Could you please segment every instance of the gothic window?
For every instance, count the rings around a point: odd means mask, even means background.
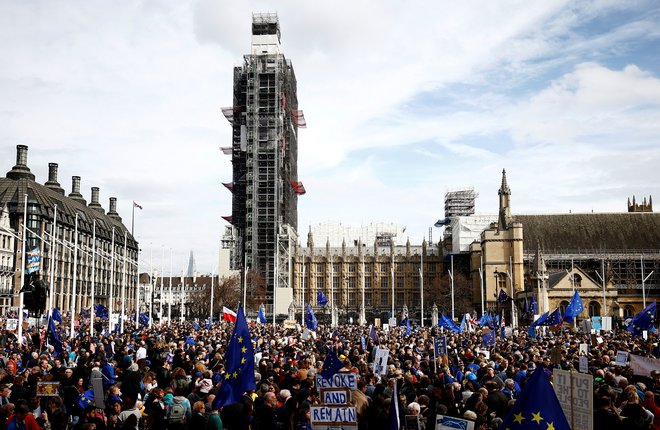
[[[580,288],[581,286],[582,277],[579,274],[575,273],[572,276],[572,287],[575,288]]]
[[[404,293],[402,292],[397,292],[396,297],[396,305],[399,306],[403,306],[404,304]]]
[[[388,265],[387,263],[381,263],[381,273],[387,273]]]
[[[388,278],[381,278],[381,288],[384,289],[384,290],[388,288]]]
[[[349,266],[349,272],[351,273],[355,273],[356,271],[356,264],[354,263],[350,263]]]
[[[370,263],[365,263],[364,265],[364,269],[365,273],[371,273],[372,270],[371,265]]]
[[[322,277],[317,277],[316,282],[317,289],[322,290],[324,287],[324,278]]]
[[[365,289],[371,289],[372,287],[372,278],[370,277],[366,277],[364,278],[365,284]]]

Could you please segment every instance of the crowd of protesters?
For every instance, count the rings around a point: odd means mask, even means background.
[[[631,368],[614,365],[617,350],[652,358],[660,356],[657,334],[633,337],[628,331],[601,332],[599,342],[592,344],[594,338],[567,326],[530,339],[526,330],[514,330],[508,337],[498,338],[494,346],[484,348],[480,330],[470,333],[442,332],[439,328],[395,327],[386,331],[351,325],[332,328],[320,326],[313,334],[296,329],[251,322],[250,331],[254,354],[256,390],[244,394],[240,402],[215,409],[214,399],[225,373],[224,355],[234,324],[223,321],[203,328],[193,322],[174,323],[136,329],[128,324],[123,334],[78,335],[67,342],[66,331],[62,331],[63,349],[61,356],[56,356],[53,346],[43,343],[44,333],[33,328],[26,330],[21,342],[7,329],[0,337],[0,425],[9,430],[136,430],[140,429],[205,430],[311,430],[310,407],[320,403],[315,380],[330,349],[342,360],[344,371],[356,373],[358,383],[350,398],[356,409],[358,430],[387,428],[393,388],[397,385],[399,409],[406,415],[418,415],[421,430],[434,430],[436,414],[473,420],[476,429],[498,429],[535,369],[578,369],[581,344],[591,344],[587,353],[589,369],[594,381],[594,429],[660,429],[660,410],[655,400],[660,394],[660,368],[645,375],[633,375]],[[390,349],[385,374],[374,374],[372,365],[376,348]],[[449,354],[441,358],[434,355],[434,337],[445,335]],[[60,382],[56,395],[38,395],[38,382]],[[101,379],[103,399],[89,400],[94,378]]]

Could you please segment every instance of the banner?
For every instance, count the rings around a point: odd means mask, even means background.
[[[660,359],[658,359],[630,354],[629,356],[630,366],[633,370],[633,374],[638,375],[649,377],[652,370],[660,370]]]
[[[35,248],[27,252],[26,257],[26,274],[29,274],[37,272],[40,270],[40,247],[35,247]]]
[[[373,367],[373,373],[376,374],[385,375],[387,372],[387,365],[389,354],[389,349],[383,348],[377,348],[376,350]]]
[[[441,415],[436,415],[436,421],[435,430],[474,430],[474,422],[459,418],[450,417]]]

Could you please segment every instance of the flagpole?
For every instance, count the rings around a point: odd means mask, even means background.
[[[95,293],[95,282],[96,266],[95,268],[96,261],[95,257],[96,251],[96,218],[93,221],[93,233],[92,260],[92,269],[91,292],[91,298],[90,321],[90,337],[94,337],[94,327],[95,311],[94,307]]]
[[[512,258],[510,255],[509,268],[509,278],[510,282],[511,300],[511,313],[512,311],[511,320],[511,325],[512,329],[517,327],[517,321],[515,309],[515,299],[514,294],[513,277],[513,273]]]
[[[26,267],[25,265],[26,253],[27,215],[27,205],[28,195],[24,193],[24,205],[22,238],[21,253],[21,270],[20,285],[18,317],[18,337],[19,347],[22,347],[23,327],[23,320],[24,294],[23,290],[25,282],[25,273]]]
[[[134,220],[135,206],[135,202],[133,201],[132,207],[132,211],[131,228],[131,234],[134,238]]]
[[[334,329],[335,324],[334,315],[334,267],[332,255],[330,257],[330,264],[331,274],[330,278],[331,290],[331,325]]]
[[[424,292],[423,271],[423,247],[420,257],[420,266],[419,270],[420,282],[421,295],[420,293],[421,299],[421,314],[420,312],[421,327],[424,327]]]
[[[304,254],[303,253],[302,270],[301,292],[301,326],[305,327],[304,326],[304,311],[305,305],[304,307],[305,281],[306,279]]]
[[[75,221],[74,244],[74,267],[73,272],[72,291],[70,307],[70,338],[73,339],[74,335],[74,328],[75,312],[76,298],[77,276],[77,259],[78,237],[78,214],[76,211]]]
[[[480,283],[481,303],[482,317],[485,313],[485,304],[484,289],[483,268],[483,256],[480,256],[480,264],[479,269]]]
[[[182,267],[181,274],[181,306],[180,319],[181,321],[185,320],[185,298],[184,289],[185,285],[184,278],[184,271]]]
[[[279,257],[279,231],[276,235],[275,246],[275,263],[273,269],[273,312],[273,336],[276,332],[276,296],[278,273]]]
[[[361,283],[361,295],[362,295],[361,299],[361,303],[360,324],[365,326],[366,322],[366,314],[365,291],[365,268],[364,257],[362,254],[362,260]],[[359,243],[361,244],[361,239]]]
[[[213,320],[214,300],[214,280],[215,274],[214,276],[214,271],[212,271],[211,278],[211,296],[210,311],[209,318],[212,324]]]
[[[454,291],[454,276],[453,257],[453,253],[450,257],[450,263],[451,271],[450,269],[451,289],[451,303],[452,321],[454,321],[455,317],[455,312]]]
[[[159,275],[160,283],[160,289],[159,312],[159,322],[162,326],[163,312],[163,301],[164,295],[163,297],[164,291],[163,279],[164,271],[164,258],[165,254],[164,245],[161,245],[162,249],[161,262],[161,271]]]
[[[244,310],[246,306],[247,288],[247,274],[248,270],[247,261],[247,253],[244,254],[243,276],[243,308]]]
[[[169,287],[168,308],[168,325],[171,324],[171,314],[173,297],[172,294],[172,281],[173,267],[172,252],[172,248],[170,248],[170,264],[169,283]]]
[[[139,306],[140,308],[139,299],[140,282],[139,275],[139,267],[137,271],[137,276],[135,288],[135,304],[134,302],[135,310],[135,329],[139,328]],[[139,260],[139,254],[138,256],[138,262]],[[151,277],[151,273],[149,276]]]
[[[153,316],[153,312],[154,292],[156,283],[154,282],[153,259],[153,245],[151,242],[150,247],[150,269],[149,278],[150,284],[150,288],[149,319],[148,326],[151,330],[152,326]]]
[[[50,274],[50,278],[49,301],[49,305],[48,318],[50,318],[52,314],[53,303],[54,299],[54,281],[56,246],[57,246],[56,237],[57,231],[56,227],[57,219],[57,206],[55,203],[54,208],[53,223],[51,233],[51,251]]]
[[[394,261],[393,257],[390,261],[391,283],[391,318],[395,318],[395,301],[394,274]]]
[[[126,307],[125,298],[127,278],[127,269],[126,265],[127,263],[127,233],[128,232],[124,231],[124,241],[123,264],[123,275],[121,291],[121,308],[120,329],[120,333],[123,334],[124,330],[124,325],[126,317]]]
[[[113,332],[112,322],[114,294],[115,270],[114,254],[115,252],[115,227],[112,228],[111,247],[111,252],[110,275],[109,295],[108,302],[108,332],[111,333]]]

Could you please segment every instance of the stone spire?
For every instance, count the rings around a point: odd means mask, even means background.
[[[511,192],[509,187],[507,183],[506,172],[503,168],[502,175],[502,179],[501,186],[498,192],[499,198],[499,208],[498,227],[498,231],[506,230],[510,225],[511,221],[510,202],[510,198]]]

